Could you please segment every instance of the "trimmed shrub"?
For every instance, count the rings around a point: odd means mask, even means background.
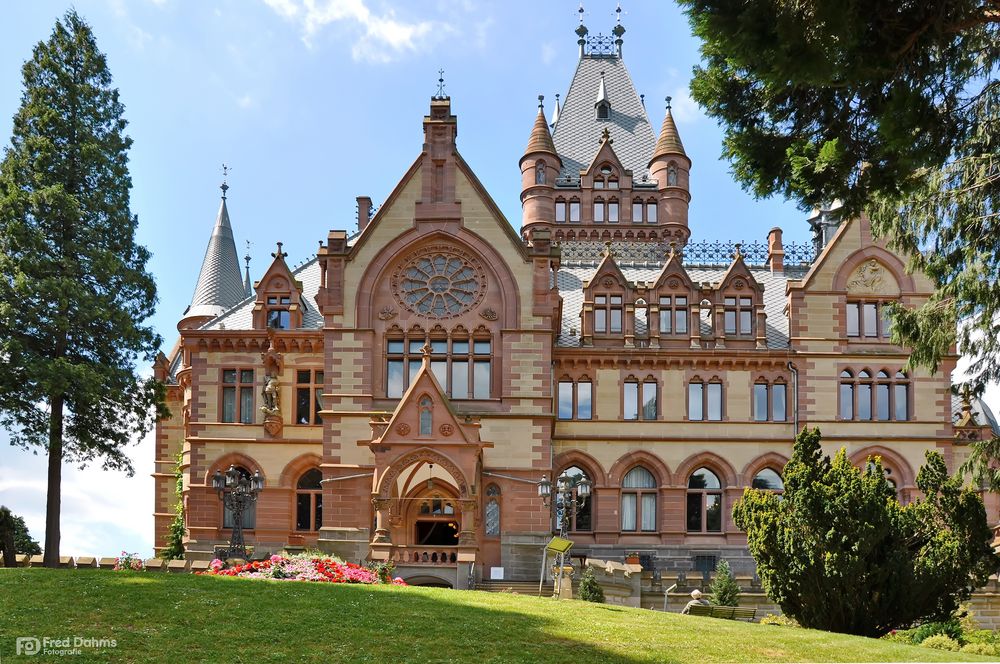
[[[582,575],[579,587],[579,596],[581,600],[598,603],[605,603],[605,598],[603,590],[597,581],[592,568],[588,566]]]
[[[996,656],[1000,655],[1000,649],[995,645],[988,643],[979,642],[977,643],[970,643],[961,647],[961,652],[980,655],[991,656]]]
[[[961,647],[959,643],[954,639],[944,634],[938,634],[928,637],[919,644],[923,647],[947,651],[956,652],[960,651]]]

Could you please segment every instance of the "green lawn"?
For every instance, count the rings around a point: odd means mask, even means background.
[[[77,636],[117,640],[116,649],[86,650],[67,661],[182,662],[486,662],[603,662],[806,661],[987,661],[966,655],[802,629],[750,624],[642,610],[508,594],[417,588],[272,582],[178,574],[86,570],[0,569],[0,662],[39,662],[46,657],[14,657],[15,636],[58,637]]]

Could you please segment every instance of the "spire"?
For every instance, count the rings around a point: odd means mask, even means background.
[[[604,103],[610,104],[607,93],[605,78],[605,71],[600,71],[600,79],[595,106]]]
[[[250,277],[249,267],[251,259],[250,250],[250,240],[246,241],[247,252],[244,257],[245,265],[245,272],[244,285],[245,297],[250,298],[252,295],[252,287]]]
[[[543,102],[544,97],[539,94],[539,100],[538,111],[525,153],[528,154],[535,152],[546,152],[557,156],[557,154],[544,113]]]
[[[227,204],[227,192],[229,187],[225,179],[220,187],[222,194],[220,206],[212,233],[208,243],[196,287],[190,304],[183,318],[204,317],[214,317],[219,315],[241,301],[246,297],[246,285],[241,274]],[[228,175],[228,167],[224,166],[224,175]]]
[[[680,137],[671,112],[671,97],[666,97],[666,112],[651,162],[659,157],[672,154],[677,154],[686,156]]]
[[[554,96],[556,100],[550,127],[554,128],[559,119],[560,109],[560,96],[558,93]]]

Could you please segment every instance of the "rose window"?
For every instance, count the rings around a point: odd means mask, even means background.
[[[447,318],[462,314],[478,303],[482,296],[485,277],[481,265],[471,257],[451,249],[441,250],[430,248],[413,257],[397,270],[394,276],[394,289],[401,304],[411,311],[430,318]]]

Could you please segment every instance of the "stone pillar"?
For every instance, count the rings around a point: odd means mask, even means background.
[[[372,500],[376,513],[376,526],[375,535],[372,541],[374,543],[391,543],[391,537],[389,529],[390,509],[391,501],[386,498],[375,498]]]

